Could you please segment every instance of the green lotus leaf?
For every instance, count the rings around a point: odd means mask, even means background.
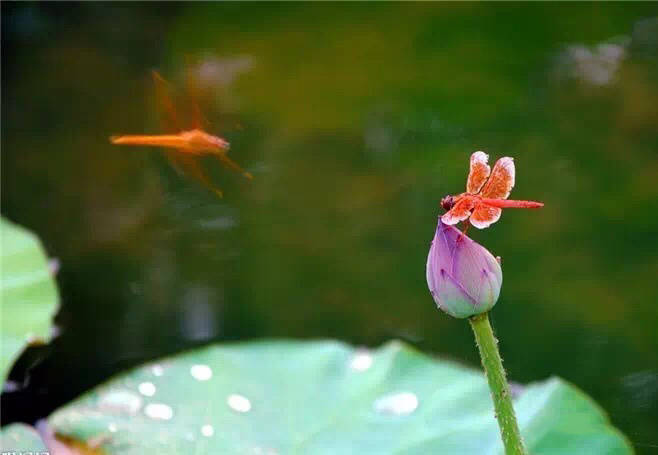
[[[39,240],[30,232],[2,218],[0,225],[1,237],[0,309],[2,314],[0,325],[0,379],[3,383],[13,363],[28,343],[38,340],[46,342],[50,338],[52,318],[55,313],[58,299],[56,286],[49,269],[47,259]]]
[[[49,422],[61,435],[81,441],[96,441],[107,454],[179,453],[264,454],[500,454],[503,449],[486,380],[480,372],[451,362],[435,360],[402,343],[392,342],[372,351],[353,348],[337,342],[262,341],[225,345],[213,345],[183,353],[127,372],[98,387],[53,414]],[[571,454],[576,453],[627,454],[633,451],[623,435],[611,425],[603,411],[589,398],[575,387],[557,377],[517,388],[515,405],[526,443],[532,454]]]
[[[24,424],[16,423],[3,427],[0,431],[0,447],[3,453],[28,453],[32,452],[35,455],[47,452],[47,448],[35,428]]]

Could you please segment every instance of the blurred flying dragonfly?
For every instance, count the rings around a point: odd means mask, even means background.
[[[212,183],[200,164],[199,157],[206,155],[216,156],[224,166],[237,172],[251,180],[252,175],[244,170],[226,155],[231,145],[223,138],[206,133],[202,128],[205,121],[198,106],[195,102],[192,110],[193,124],[191,129],[185,129],[179,121],[177,111],[171,98],[169,85],[158,72],[154,70],[152,74],[156,89],[156,96],[160,104],[166,127],[172,134],[154,135],[129,135],[113,136],[109,139],[113,144],[122,145],[164,147],[166,156],[176,169],[190,177],[197,180],[220,197],[223,195],[222,190]]]
[[[483,229],[488,227],[500,218],[503,208],[541,208],[544,204],[540,202],[520,200],[506,200],[515,184],[515,168],[513,158],[509,157],[502,157],[495,164],[492,171],[488,163],[488,155],[481,151],[473,152],[470,161],[470,169],[467,181],[466,192],[455,196],[445,196],[440,203],[447,212],[440,219],[446,224],[453,225],[465,220],[477,228]],[[465,232],[470,224],[466,224]]]

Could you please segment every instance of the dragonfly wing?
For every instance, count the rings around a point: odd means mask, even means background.
[[[509,157],[501,157],[496,163],[489,179],[484,186],[480,194],[482,198],[501,199],[506,199],[509,195],[515,183],[515,168],[513,158]]]
[[[223,191],[213,184],[195,157],[187,155],[183,152],[172,152],[166,152],[166,155],[174,168],[181,173],[200,182],[204,186],[215,193],[220,197],[223,197]]]
[[[449,225],[453,225],[468,218],[475,204],[471,197],[463,197],[446,213],[442,215],[441,219],[444,223]]]
[[[164,127],[167,131],[177,133],[184,130],[183,126],[178,117],[174,103],[170,94],[171,88],[168,82],[156,71],[152,71],[152,74],[155,86],[155,92]]]
[[[487,163],[488,161],[488,155],[481,151],[476,151],[471,155],[470,162],[470,169],[467,181],[467,192],[473,194],[477,194],[485,183],[490,174],[491,169]]]
[[[483,229],[488,227],[499,219],[502,213],[502,209],[500,208],[490,206],[483,203],[479,203],[471,215],[469,220],[472,225],[479,229]]]
[[[192,121],[192,128],[203,130],[211,124],[204,115],[200,107],[200,101],[202,98],[200,83],[193,69],[188,69],[186,72],[186,91],[190,106]],[[191,67],[188,61],[188,67]]]

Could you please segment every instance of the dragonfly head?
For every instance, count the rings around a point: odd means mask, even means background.
[[[225,151],[228,151],[230,148],[230,143],[227,141],[219,137],[215,136],[213,136],[212,141],[216,146]]]
[[[447,211],[449,211],[455,204],[455,199],[452,195],[448,195],[441,199],[441,206]]]
[[[224,153],[230,149],[230,143],[220,137],[209,134],[199,129],[195,129],[187,132],[181,133],[187,140],[191,148],[196,148],[196,149],[212,153]]]

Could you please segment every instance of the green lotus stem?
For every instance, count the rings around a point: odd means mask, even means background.
[[[488,312],[470,317],[469,321],[473,330],[483,366],[491,392],[495,411],[505,450],[506,455],[527,455],[519,429],[504,369],[497,345],[498,341],[495,337],[488,316]]]

